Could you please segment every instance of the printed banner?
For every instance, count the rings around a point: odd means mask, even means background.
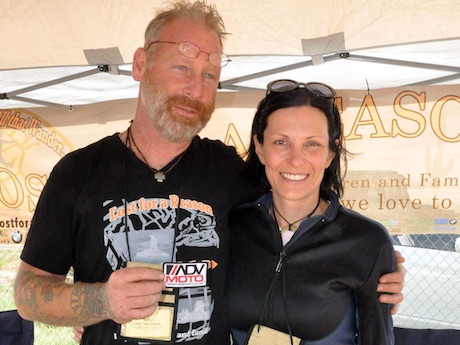
[[[380,90],[368,92],[358,91],[339,91],[337,102],[343,120],[346,147],[353,155],[349,160],[345,181],[345,194],[342,200],[343,205],[380,222],[393,234],[450,233],[460,233],[457,221],[460,215],[459,163],[460,141],[460,86],[430,86]],[[65,107],[53,107],[0,110],[0,243],[23,243],[40,194],[53,167],[64,155],[113,133],[125,131],[135,110],[135,100],[123,100],[76,107],[72,109]],[[210,122],[200,135],[220,140],[236,147],[239,153],[243,153],[248,144],[252,119],[259,101],[264,96],[264,92],[219,93],[215,112]]]

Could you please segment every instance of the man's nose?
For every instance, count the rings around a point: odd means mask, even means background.
[[[184,90],[185,95],[191,98],[192,99],[200,99],[203,97],[204,87],[203,83],[203,79],[201,75],[194,74],[190,74],[187,80],[187,84]]]

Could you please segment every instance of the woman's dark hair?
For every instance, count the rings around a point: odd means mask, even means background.
[[[255,150],[255,145],[253,141],[255,135],[260,144],[264,142],[264,132],[267,126],[269,116],[276,110],[293,107],[308,106],[317,108],[323,112],[327,118],[329,139],[329,149],[336,154],[330,165],[326,170],[320,188],[320,194],[322,198],[326,198],[332,189],[340,198],[343,194],[343,189],[341,167],[346,171],[348,153],[344,147],[344,139],[342,133],[342,125],[339,112],[333,100],[315,95],[311,93],[304,88],[299,88],[292,91],[284,92],[274,92],[270,93],[263,99],[259,103],[252,125],[250,145],[246,155],[246,167],[245,172],[261,194],[266,193],[271,189],[270,185],[265,174],[265,166],[260,162]]]

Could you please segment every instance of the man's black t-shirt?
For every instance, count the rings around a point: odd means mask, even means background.
[[[72,266],[76,281],[89,282],[105,282],[114,270],[119,269],[128,261],[153,263],[198,261],[205,260],[212,262],[207,285],[203,287],[176,288],[175,342],[194,345],[206,344],[211,345],[227,344],[229,339],[222,305],[228,261],[229,241],[228,213],[232,207],[252,197],[252,189],[240,175],[242,161],[234,149],[225,145],[221,142],[195,137],[177,165],[167,174],[164,182],[158,182],[153,178],[154,172],[134,155],[124,144],[116,134],[67,155],[54,168],[41,195],[21,258],[26,262],[45,271],[57,274],[66,274]],[[82,344],[114,344],[119,326],[110,320],[85,328]]]

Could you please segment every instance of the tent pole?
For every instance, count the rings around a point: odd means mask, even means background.
[[[221,81],[220,85],[222,89],[243,90],[257,90],[257,88],[240,87],[235,84],[267,76],[278,73],[289,71],[300,68],[306,67],[313,66],[313,60],[305,61],[272,69],[267,70],[251,74],[236,78]],[[323,61],[327,62],[336,60],[340,59],[340,54],[333,54],[335,55],[325,56]]]
[[[402,66],[418,68],[435,70],[451,72],[460,73],[460,67],[434,64],[418,62],[401,60],[381,58],[379,57],[374,57],[361,55],[357,55],[350,53],[347,59],[359,61],[373,62],[383,64]]]
[[[98,66],[97,68],[83,72],[71,75],[53,80],[38,84],[32,86],[7,93],[7,98],[11,99],[20,94],[26,93],[32,91],[65,82],[72,80],[81,78],[103,72],[105,71],[101,69],[101,66]]]

